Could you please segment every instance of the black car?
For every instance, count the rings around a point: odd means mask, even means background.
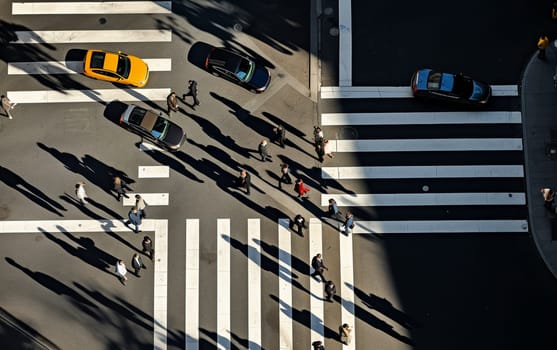
[[[250,59],[232,51],[222,48],[213,48],[209,54],[205,61],[205,68],[210,72],[230,80],[238,84],[258,93],[265,91],[269,85],[271,80],[271,76],[269,71],[266,67],[259,65]]]
[[[127,109],[122,113],[120,120],[120,124],[133,132],[170,151],[174,151],[178,150],[185,140],[186,136],[182,128],[166,118],[162,117],[162,113],[158,114],[152,111],[133,105],[129,105]]]

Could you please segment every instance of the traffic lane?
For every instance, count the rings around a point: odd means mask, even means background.
[[[498,83],[515,84],[519,81],[522,69],[536,49],[537,39],[540,33],[546,33],[551,38],[556,32],[551,19],[551,7],[549,2],[532,3],[525,0],[518,0],[504,6],[500,3],[487,3],[480,0],[472,0],[460,6],[438,0],[425,3],[408,1],[401,2],[372,2],[361,0],[354,0],[352,4],[352,33],[353,85],[394,85],[407,84],[413,71],[420,68],[429,67],[454,72],[461,72],[490,83]]]
[[[461,234],[457,235],[391,235],[382,237],[364,236],[368,242],[354,245],[356,261],[360,261],[356,271],[356,303],[360,308],[355,312],[361,323],[369,319],[368,313],[373,309],[381,312],[380,319],[390,324],[395,324],[410,331],[409,338],[416,349],[464,349],[471,348],[486,349],[501,348],[520,349],[525,348],[550,349],[554,347],[555,339],[552,322],[557,311],[557,301],[552,297],[557,290],[557,283],[540,258],[530,237],[524,234],[491,234],[487,235]],[[390,293],[379,283],[382,276],[369,256],[369,251],[377,250],[376,245],[381,245],[383,260],[380,267],[389,271],[392,287]],[[376,284],[363,284],[364,288],[360,288],[358,282],[370,277]],[[400,348],[404,348],[403,341],[399,339]]]

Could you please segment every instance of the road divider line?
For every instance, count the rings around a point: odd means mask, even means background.
[[[498,192],[494,193],[401,193],[379,194],[321,194],[321,206],[327,206],[329,198],[333,198],[339,206],[355,207],[366,206],[443,206],[451,205],[453,206],[494,205],[526,205],[525,193],[503,193]]]
[[[15,31],[14,33],[17,39],[9,42],[11,44],[53,44],[76,43],[118,43],[122,42],[126,43],[131,42],[171,42],[172,34],[170,30],[129,30],[102,30],[62,31]]]
[[[168,220],[155,220],[154,225],[155,225],[154,236],[155,234],[154,247],[155,254],[154,263],[154,328],[153,343],[155,349],[166,349],[167,345],[167,311],[168,299],[167,295],[168,285]]]
[[[413,98],[413,95],[410,86],[328,86],[324,87],[321,87],[320,99],[362,99],[385,98]],[[518,85],[492,85],[492,96],[518,96]]]
[[[169,166],[138,166],[138,178],[168,178],[169,176]]]
[[[355,311],[354,284],[353,251],[352,235],[346,235],[339,231],[339,246],[340,268],[340,279],[341,283],[340,288],[340,294],[342,307],[341,314],[341,324],[348,324],[352,329],[352,339],[356,339],[356,329],[355,325],[356,321]],[[350,345],[343,345],[343,350],[351,349],[355,349],[355,341],[351,341]]]
[[[231,345],[231,326],[230,303],[231,279],[230,256],[230,219],[217,219],[217,305],[217,349],[222,350],[229,350]]]
[[[356,220],[353,234],[416,234],[459,233],[528,233],[528,220],[425,220],[403,221],[360,221]]]
[[[134,206],[136,200],[135,195],[139,194],[145,202],[147,206],[169,206],[169,193],[135,193],[127,192],[128,198],[124,197],[123,200],[123,206]]]
[[[521,124],[521,112],[515,111],[476,111],[472,112],[415,112],[409,113],[405,112],[397,113],[321,113],[321,126],[327,126],[356,125],[424,125],[447,124]]]
[[[419,178],[524,178],[524,170],[523,165],[470,165],[468,166],[373,166],[351,167],[322,167],[321,171],[323,179],[336,179],[340,180],[353,179],[396,179]]]
[[[317,296],[323,295],[323,283],[312,278],[310,278],[310,312],[312,316],[311,319],[311,343],[318,341],[324,342],[324,311],[323,298],[318,298]],[[314,218],[310,218],[309,225],[309,254],[308,261],[311,261],[315,255],[322,252],[322,222],[318,219]],[[312,272],[310,266],[310,270],[308,273]]]
[[[351,16],[352,12],[351,5],[351,0],[340,0],[338,4],[339,8],[338,18],[339,44],[339,84],[342,86],[352,86],[352,20]]]
[[[262,335],[261,330],[262,317],[261,310],[261,245],[256,243],[261,241],[260,228],[260,219],[248,219],[247,246],[248,244],[248,335],[249,343],[248,350],[261,350]]]
[[[450,139],[382,139],[350,140],[329,140],[332,152],[420,152],[451,151],[522,151],[523,147],[521,138],[452,138]]]
[[[186,219],[186,226],[185,277],[185,350],[198,350],[199,346],[199,261],[200,257],[199,252],[199,219]]]
[[[16,2],[12,3],[12,15],[52,15],[75,14],[165,14],[172,13],[171,7],[172,1],[118,1],[116,2],[108,1],[106,2]]]
[[[83,61],[43,61],[41,62],[12,62],[8,63],[8,75],[34,75],[67,74],[79,74],[83,73]],[[171,58],[162,58],[160,59],[142,59],[147,63],[150,72],[171,71]]]
[[[279,297],[278,303],[279,309],[279,350],[294,349],[293,334],[292,286],[291,243],[291,234],[289,230],[289,219],[280,218],[278,221],[278,241],[279,265],[278,269],[279,281],[278,291]]]
[[[44,103],[70,103],[95,102],[108,103],[112,101],[124,101],[128,102],[149,101],[165,101],[170,92],[170,88],[142,89],[113,89],[79,90],[46,90],[24,91],[7,91],[8,99],[21,104]]]

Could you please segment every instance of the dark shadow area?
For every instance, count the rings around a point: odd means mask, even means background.
[[[199,349],[211,349],[224,348],[234,350],[241,350],[236,345],[224,338],[219,336],[216,332],[210,331],[204,328],[200,328],[201,333],[208,337],[212,342],[211,344],[203,338],[199,339]],[[227,346],[230,345],[230,347]]]
[[[197,42],[193,44],[187,53],[186,57],[188,62],[193,65],[202,70],[205,70],[205,61],[214,46],[203,42]]]
[[[34,328],[16,317],[0,306],[0,346],[4,349],[22,349],[37,350],[41,349],[58,350],[62,349],[58,346],[44,336]]]
[[[367,294],[363,291],[357,287],[353,287],[354,292],[356,296],[361,300],[363,304],[372,309],[376,310],[399,324],[405,328],[410,329],[421,326],[420,324],[405,313],[397,309],[385,298],[381,298],[376,295],[372,293]]]
[[[121,116],[127,108],[128,104],[125,103],[117,100],[114,100],[107,104],[105,108],[103,113],[104,117],[115,124],[119,125],[120,126],[119,120]]]
[[[155,150],[144,152],[155,160],[161,164],[168,166],[173,170],[196,182],[201,183],[205,182],[199,178],[194,174],[188,170],[186,168],[182,163],[162,152]],[[177,151],[172,154],[179,158],[185,157],[185,153],[182,151]]]

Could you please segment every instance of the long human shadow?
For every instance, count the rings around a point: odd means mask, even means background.
[[[209,155],[230,167],[231,168],[239,172],[243,168],[241,168],[239,163],[233,159],[232,159],[230,155],[224,151],[218,148],[211,145],[207,145],[200,144],[193,140],[188,140],[189,143],[198,148],[204,151]]]
[[[5,167],[0,166],[0,181],[16,190],[33,202],[47,210],[63,218],[63,214],[58,210],[66,211],[67,209],[57,202],[51,199],[40,190],[26,181],[21,177]]]
[[[90,209],[90,205],[82,205],[77,198],[75,198],[66,193],[63,194],[58,197],[67,203],[72,205],[84,214],[90,217],[95,220],[101,220],[105,218]]]
[[[288,141],[288,134],[292,134],[304,141],[313,146],[313,141],[306,138],[307,134],[306,134],[300,130],[295,126],[278,117],[271,113],[265,111],[261,114],[272,122],[272,124],[278,125],[282,125],[285,129],[287,133],[286,132],[286,136]]]
[[[83,312],[95,319],[100,321],[100,317],[94,309],[98,309],[98,307],[73,289],[47,274],[37,271],[33,271],[15,261],[9,257],[5,257],[5,260],[10,264],[23,272],[36,282],[58,295],[63,296],[67,296],[72,304],[79,308]]]
[[[36,329],[20,319],[16,317],[5,309],[0,306],[0,326],[3,330],[2,337],[2,346],[7,349],[36,349],[36,345],[40,344],[43,347],[50,350],[63,350],[60,347],[47,338]]]
[[[228,348],[229,343],[231,350],[242,350],[233,343],[228,341],[228,339],[225,339],[216,332],[210,331],[204,328],[199,328],[199,330],[215,343],[211,344],[203,338],[199,339],[199,349],[212,349],[223,348],[223,349]]]
[[[204,183],[204,181],[188,170],[186,168],[182,163],[171,157],[162,152],[155,150],[151,150],[153,151],[143,152],[159,163],[168,166],[173,170],[181,174],[190,179],[199,183]],[[179,158],[178,154],[184,151],[178,151],[175,155]]]

